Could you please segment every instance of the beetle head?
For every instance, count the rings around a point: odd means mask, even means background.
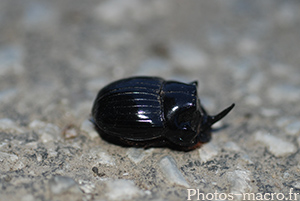
[[[197,130],[199,122],[201,122],[201,114],[199,110],[197,109],[195,105],[194,106],[182,107],[175,112],[173,113],[172,118],[169,119],[168,124],[169,131],[166,135],[166,136],[169,140],[175,144],[180,146],[187,147],[196,142],[198,134]]]

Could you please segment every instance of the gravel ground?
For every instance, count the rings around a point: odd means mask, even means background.
[[[84,1],[74,0],[0,0],[0,200],[146,200],[160,201],[169,200],[202,200],[202,195],[207,200],[245,200],[242,193],[255,193],[255,200],[262,200],[260,196],[275,200],[300,200],[300,106],[300,56],[300,5],[299,1],[262,1],[216,0],[212,1],[148,0],[110,0],[102,1],[88,0]],[[91,108],[98,90],[112,81],[135,75],[154,75],[185,82],[199,80],[198,89],[202,103],[210,114],[215,114],[235,101],[236,106],[230,114],[215,126],[216,130],[211,141],[199,149],[188,152],[173,151],[167,148],[126,148],[111,144],[101,139],[89,121]]]

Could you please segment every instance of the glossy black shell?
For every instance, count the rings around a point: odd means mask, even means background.
[[[216,116],[209,116],[201,105],[197,93],[197,83],[193,82],[188,84],[174,81],[166,81],[158,77],[133,77],[113,82],[100,90],[97,96],[92,109],[92,120],[102,137],[108,141],[112,141],[119,144],[137,146],[159,146],[170,145],[175,148],[188,150],[203,142],[208,142],[211,137],[211,125],[222,118],[233,108],[234,104],[229,107]]]

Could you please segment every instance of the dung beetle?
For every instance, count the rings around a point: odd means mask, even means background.
[[[99,91],[92,108],[92,117],[91,119],[102,138],[110,142],[121,145],[130,146],[156,147],[167,146],[179,150],[191,150],[197,148],[203,143],[208,142],[211,138],[211,126],[229,113],[235,105],[233,104],[215,116],[209,116],[201,104],[197,94],[197,82],[185,83],[174,81],[167,81],[158,77],[132,77],[112,82]]]

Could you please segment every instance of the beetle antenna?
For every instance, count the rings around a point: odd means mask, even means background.
[[[225,109],[221,112],[218,114],[214,116],[208,116],[207,123],[208,126],[211,126],[212,125],[221,119],[229,113],[235,105],[234,102],[232,105]]]

